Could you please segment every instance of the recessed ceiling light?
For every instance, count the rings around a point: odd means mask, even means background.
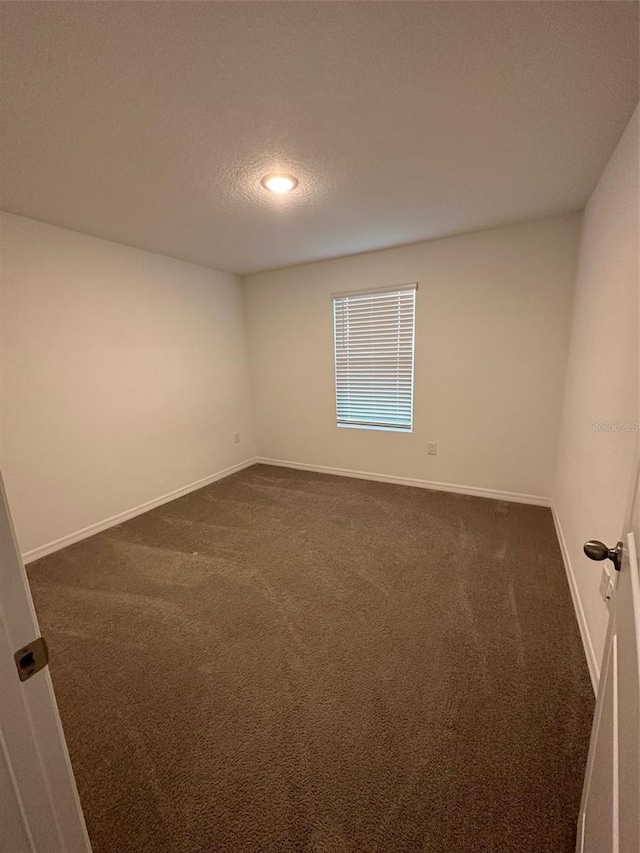
[[[284,194],[296,188],[298,184],[298,181],[295,177],[287,175],[267,175],[262,178],[261,182],[262,186],[271,191],[278,194]]]

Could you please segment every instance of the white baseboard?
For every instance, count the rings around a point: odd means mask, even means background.
[[[600,673],[600,669],[591,638],[579,593],[573,568],[555,504],[552,502],[551,509],[562,556],[566,572],[571,595],[581,636],[594,693],[597,694]]]
[[[89,526],[22,554],[22,559],[25,564],[29,563],[102,531],[115,526],[125,521],[201,488],[255,464],[256,458],[251,458],[242,462],[147,502]]]
[[[551,506],[551,499],[547,497],[532,495],[445,483],[346,469],[328,467],[269,458],[258,457],[254,460],[257,463],[308,471],[376,481],[468,495],[506,501],[549,507]]]

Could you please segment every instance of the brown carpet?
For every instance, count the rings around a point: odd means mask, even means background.
[[[572,850],[594,701],[549,509],[258,465],[38,561],[28,569],[41,626],[51,648],[51,670],[95,853],[289,853],[404,853],[561,853]]]

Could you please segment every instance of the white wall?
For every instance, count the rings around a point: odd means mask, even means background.
[[[11,215],[0,214],[2,269],[1,283],[2,439],[0,462],[21,549],[25,553],[209,476],[255,455],[240,284],[237,277]],[[234,431],[241,433],[241,444],[234,444]]]
[[[546,497],[551,496],[581,219],[575,214],[388,250],[249,276],[244,279],[258,453],[267,458]],[[415,420],[413,434],[337,428],[335,422],[331,292],[419,281],[416,314]],[[427,456],[427,441],[437,441],[437,456]]]
[[[588,560],[582,553],[583,542],[592,537],[613,544],[622,538],[623,524],[637,457],[638,432],[629,431],[592,431],[591,423],[638,423],[640,419],[638,396],[638,371],[639,227],[639,116],[637,108],[586,208],[584,216],[570,348],[554,500],[557,516],[573,572],[592,650],[591,665],[602,659],[608,614],[598,590],[602,565]]]

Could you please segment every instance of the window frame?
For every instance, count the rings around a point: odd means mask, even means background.
[[[336,428],[359,429],[410,434],[414,431],[415,421],[414,403],[415,393],[415,355],[416,333],[416,310],[418,282],[413,283],[332,293],[333,334],[335,416]],[[413,292],[412,308],[411,345],[411,357],[410,361],[409,422],[405,425],[395,422],[385,423],[381,420],[368,422],[364,420],[340,418],[338,342],[339,340],[337,306],[339,301],[354,298],[393,296],[408,292]]]

